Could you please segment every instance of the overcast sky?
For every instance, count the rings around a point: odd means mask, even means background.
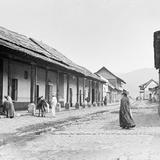
[[[93,72],[95,72],[103,66],[104,66],[114,73],[124,73],[141,68],[154,68],[153,37],[153,32],[160,29],[160,0],[0,0],[0,25],[4,27],[22,34],[41,40],[55,48],[72,60],[78,64],[86,67]]]

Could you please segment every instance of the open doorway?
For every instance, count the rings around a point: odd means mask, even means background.
[[[39,85],[36,85],[36,97],[37,99],[36,100],[38,104],[39,91]]]
[[[0,105],[2,105],[3,93],[3,61],[4,60],[0,59]]]
[[[92,89],[92,105],[95,100],[95,91],[96,90]]]
[[[82,106],[82,94],[80,89],[80,99],[79,103],[80,101],[80,106]]]
[[[74,106],[73,105],[72,100],[73,93],[72,92],[72,88],[70,88],[69,93],[69,99],[70,107]]]

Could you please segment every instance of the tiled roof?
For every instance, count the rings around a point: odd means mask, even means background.
[[[124,83],[125,85],[126,83],[126,82],[114,74],[105,67],[104,66],[95,73],[97,73],[101,71],[103,69],[110,73],[112,75],[120,81]]]
[[[73,62],[61,53],[55,49],[44,43],[40,41],[38,41],[32,38],[28,38],[28,37],[17,33],[9,30],[5,28],[1,27],[0,28],[0,45],[4,46],[8,48],[22,52],[27,54],[33,57],[35,57],[60,66],[65,68],[69,70],[76,71],[74,72],[80,73],[85,76],[88,77],[92,78],[96,80],[101,81],[103,82],[104,81],[84,67],[78,65]]]
[[[151,79],[150,80],[143,84],[139,85],[140,89],[142,90],[148,86],[151,82],[153,82],[158,85],[158,82],[154,81],[156,80]]]

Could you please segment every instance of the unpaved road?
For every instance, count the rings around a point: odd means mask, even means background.
[[[160,119],[157,114],[157,106],[154,104],[146,104],[142,102],[136,105],[133,110],[133,116],[135,120],[136,124],[136,128],[131,130],[124,130],[119,127],[118,115],[118,111],[112,111],[102,112],[95,114],[88,115],[80,118],[71,119],[62,123],[55,125],[50,125],[43,133],[43,128],[37,132],[33,132],[31,128],[29,134],[28,129],[22,131],[18,134],[16,136],[12,135],[5,145],[0,146],[0,160],[160,160],[160,154],[159,150],[160,146]]]

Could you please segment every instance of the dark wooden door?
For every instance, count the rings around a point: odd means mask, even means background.
[[[82,106],[82,94],[80,89],[80,99],[79,103],[80,101],[80,106]]]
[[[70,94],[69,92],[70,99],[69,97],[70,106],[72,107],[73,106],[72,101],[72,88],[70,88]]]
[[[3,61],[4,60],[0,59],[0,106],[2,104],[3,94]]]
[[[93,88],[92,91],[92,104],[95,100],[95,92]]]

